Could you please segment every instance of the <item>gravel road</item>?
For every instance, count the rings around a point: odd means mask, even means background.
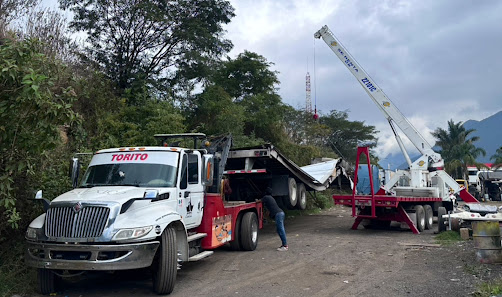
[[[178,274],[176,286],[171,296],[320,296],[471,296],[480,281],[502,276],[502,265],[479,264],[475,256],[472,241],[466,241],[447,246],[436,246],[432,229],[417,235],[393,225],[390,230],[365,230],[360,225],[359,230],[350,230],[353,221],[349,208],[338,206],[318,214],[286,218],[286,228],[290,249],[287,253],[274,250],[281,244],[275,232],[273,222],[268,222],[260,232],[258,248],[251,252],[236,252],[223,248],[216,250],[214,255],[198,262],[184,264]],[[77,281],[65,281],[57,296],[81,297],[114,296],[159,296],[152,292],[149,271],[139,270],[112,274],[104,273],[89,275]]]

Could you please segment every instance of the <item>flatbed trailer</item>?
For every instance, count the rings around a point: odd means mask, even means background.
[[[413,233],[418,234],[425,229],[432,228],[432,218],[434,214],[440,216],[445,215],[447,210],[453,210],[453,203],[449,201],[445,201],[439,197],[417,197],[395,196],[385,194],[382,188],[375,194],[373,186],[373,176],[371,172],[370,160],[368,147],[359,147],[357,150],[357,157],[356,161],[354,183],[352,195],[333,195],[335,205],[343,205],[352,207],[352,215],[355,219],[352,229],[356,230],[361,222],[366,219],[373,225],[380,227],[388,226],[393,221],[404,223],[411,229]],[[361,154],[365,154],[368,161],[368,168],[370,183],[371,195],[357,195],[356,191],[359,162],[359,158]],[[459,193],[466,198],[465,190]]]
[[[335,159],[311,165],[300,167],[281,153],[273,144],[265,144],[259,146],[231,149],[226,160],[224,174],[233,192],[226,198],[230,201],[239,201],[252,202],[263,195],[263,190],[267,187],[271,187],[273,195],[284,208],[305,210],[307,201],[306,193],[326,190],[338,178],[348,179],[344,167],[343,159]]]

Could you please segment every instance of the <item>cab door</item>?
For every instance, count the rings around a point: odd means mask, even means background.
[[[179,183],[179,188],[180,190],[178,200],[178,211],[182,216],[187,229],[193,228],[200,225],[202,218],[204,203],[204,188],[201,182],[201,157],[200,152],[196,151],[191,152],[184,152],[182,156]]]

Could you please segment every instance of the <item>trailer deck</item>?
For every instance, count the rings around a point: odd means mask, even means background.
[[[420,233],[415,223],[410,217],[406,210],[412,205],[432,205],[443,202],[441,197],[408,197],[384,195],[382,188],[375,194],[373,186],[373,176],[371,172],[371,166],[369,161],[368,168],[371,192],[371,195],[356,195],[356,191],[359,162],[359,158],[361,154],[365,154],[367,159],[370,160],[368,147],[358,147],[355,170],[354,185],[352,191],[352,195],[333,195],[334,203],[340,205],[352,206],[352,216],[356,218],[351,228],[356,230],[363,219],[368,219],[378,221],[385,221],[389,222],[394,221],[406,223],[413,233],[418,234]],[[359,213],[358,208],[362,210]]]

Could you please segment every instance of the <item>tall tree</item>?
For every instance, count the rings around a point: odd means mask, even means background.
[[[501,167],[502,167],[502,145],[501,147],[497,149],[495,154],[490,157],[490,160],[493,160],[493,163],[492,168],[495,169]]]
[[[326,125],[331,131],[328,137],[322,138],[322,140],[326,146],[330,147],[337,152],[338,155],[351,162],[355,162],[357,150],[357,146],[363,142],[368,143],[370,148],[374,148],[377,143],[377,139],[375,135],[378,132],[374,126],[367,125],[362,121],[349,121],[347,111],[339,111],[333,110],[327,115],[322,115],[319,119],[319,123]],[[377,156],[372,155],[372,161],[378,162]]]
[[[285,111],[281,98],[277,93],[277,85],[279,82],[276,71],[271,70],[273,63],[269,62],[266,58],[254,52],[245,51],[233,59],[229,58],[221,63],[215,70],[212,77],[212,83],[220,87],[230,96],[231,100],[244,109],[244,134],[248,136],[252,135],[273,143],[278,143],[283,136],[280,125],[282,119]]]
[[[221,86],[234,100],[240,101],[247,97],[265,93],[273,94],[276,90],[276,86],[279,82],[277,76],[277,72],[270,69],[274,64],[266,60],[266,58],[254,52],[244,51],[244,53],[239,54],[236,59],[228,59],[224,61],[214,74],[213,79],[214,83]]]
[[[9,24],[13,20],[22,16],[28,12],[32,8],[36,6],[41,0],[0,0],[0,24]]]
[[[68,9],[74,13],[74,18],[70,25],[73,29],[87,33],[88,51],[90,58],[98,63],[111,79],[117,82],[120,89],[124,90],[132,87],[136,83],[145,81],[162,91],[172,88],[178,78],[177,73],[183,72],[183,79],[200,79],[201,73],[207,72],[207,67],[232,48],[232,43],[222,37],[224,32],[222,25],[229,23],[234,14],[234,9],[228,1],[220,0],[182,0],[170,1],[154,0],[150,1],[132,0],[105,1],[99,0],[60,0],[60,9]]]
[[[484,156],[486,153],[484,149],[476,147],[473,143],[480,139],[476,136],[470,136],[476,129],[465,129],[462,122],[455,123],[451,118],[448,122],[448,129],[437,128],[432,134],[436,139],[436,145],[442,148],[440,152],[445,162],[445,168],[447,172],[456,177],[466,179],[468,175],[467,167],[470,165],[474,165],[478,167],[484,166],[483,164],[476,162],[476,158],[480,156]]]

